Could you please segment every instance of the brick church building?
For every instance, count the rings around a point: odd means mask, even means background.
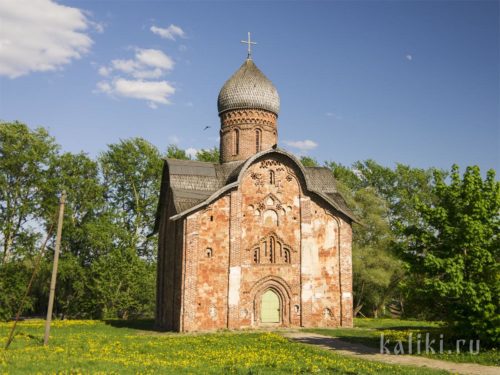
[[[189,331],[244,328],[267,326],[302,327],[352,327],[352,269],[351,248],[353,215],[337,190],[335,179],[329,169],[320,167],[304,167],[296,156],[278,147],[278,117],[280,102],[277,90],[272,83],[255,65],[250,55],[222,88],[218,98],[218,110],[221,124],[220,135],[220,163],[165,159],[155,230],[159,235],[157,286],[156,326],[164,330]]]

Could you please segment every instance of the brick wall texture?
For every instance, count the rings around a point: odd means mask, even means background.
[[[200,331],[228,328],[248,328],[270,325],[290,327],[352,327],[352,275],[351,252],[352,232],[350,223],[317,197],[306,195],[302,173],[292,160],[277,154],[268,154],[248,167],[244,173],[239,186],[221,196],[211,204],[175,221],[164,219],[160,228],[160,242],[158,266],[158,289],[157,324],[164,329],[180,331]],[[261,297],[269,289],[279,296],[279,322],[270,323],[262,322]],[[169,205],[167,203],[163,217],[168,218]]]
[[[245,160],[252,156],[257,152],[268,149],[277,143],[277,117],[274,113],[263,110],[250,109],[248,110],[240,110],[228,111],[221,114],[220,148],[221,152],[220,158],[222,163],[240,160]]]

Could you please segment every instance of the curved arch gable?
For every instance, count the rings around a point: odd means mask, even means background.
[[[310,184],[308,180],[307,174],[305,173],[305,169],[300,161],[297,157],[290,153],[284,150],[278,149],[271,149],[260,152],[249,158],[242,166],[239,171],[236,181],[238,186],[240,185],[245,174],[249,167],[258,160],[263,158],[271,154],[275,154],[283,156],[287,158],[297,167],[300,172],[300,180],[299,182],[306,191],[310,191]]]
[[[234,175],[230,176],[227,185],[223,186],[204,201],[189,209],[169,218],[172,220],[176,220],[209,204],[219,198],[225,193],[239,187],[246,172],[252,164],[270,154],[274,154],[283,156],[287,158],[297,167],[299,180],[299,184],[304,192],[317,198],[347,218],[351,221],[357,221],[352,215],[345,212],[321,192],[315,190],[311,188],[311,183],[304,167],[296,156],[282,149],[270,149],[258,153],[252,156],[234,171]]]

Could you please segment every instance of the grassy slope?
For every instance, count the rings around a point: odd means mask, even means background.
[[[425,352],[425,334],[429,333],[430,340],[435,339],[436,342],[431,346],[437,351],[439,351],[439,335],[443,333],[444,341],[444,352],[432,354],[420,354],[430,358],[446,360],[454,362],[462,362],[477,363],[487,365],[500,365],[500,356],[497,350],[484,350],[477,354],[471,354],[468,352],[456,353],[456,341],[447,342],[445,337],[450,336],[441,328],[439,323],[432,322],[390,319],[355,319],[355,328],[351,329],[306,329],[306,331],[318,333],[340,338],[353,342],[362,343],[368,346],[380,348],[381,333],[384,333],[384,340],[390,339],[388,347],[393,353],[396,341],[400,339],[403,343],[405,352],[407,352],[409,334],[413,333],[413,351],[416,352],[416,346],[417,334],[420,333],[422,338],[421,352]],[[463,350],[468,350],[469,341]],[[452,349],[452,353],[447,352]]]
[[[43,347],[41,343],[43,335],[43,320],[20,322],[16,337],[8,351],[0,350],[0,373],[87,373],[165,373],[180,374],[184,373],[215,374],[227,373],[250,374],[277,374],[310,373],[314,372],[348,374],[434,374],[442,372],[357,360],[337,355],[331,352],[292,342],[274,333],[222,333],[193,335],[171,334],[161,334],[147,330],[147,324],[135,329],[118,322],[78,321],[55,321],[52,329],[50,347]],[[0,323],[0,343],[3,349],[10,324]]]

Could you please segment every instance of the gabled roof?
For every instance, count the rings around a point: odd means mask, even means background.
[[[357,221],[353,214],[346,204],[341,195],[337,190],[335,178],[330,170],[324,167],[304,167],[295,156],[282,149],[269,149],[261,152],[244,161],[238,161],[220,164],[187,160],[165,159],[160,196],[154,233],[159,229],[159,216],[170,186],[176,214],[169,218],[176,220],[214,201],[224,193],[239,185],[246,169],[259,158],[269,154],[277,154],[291,159],[301,172],[304,183],[307,191],[319,197],[329,205],[352,220]]]

